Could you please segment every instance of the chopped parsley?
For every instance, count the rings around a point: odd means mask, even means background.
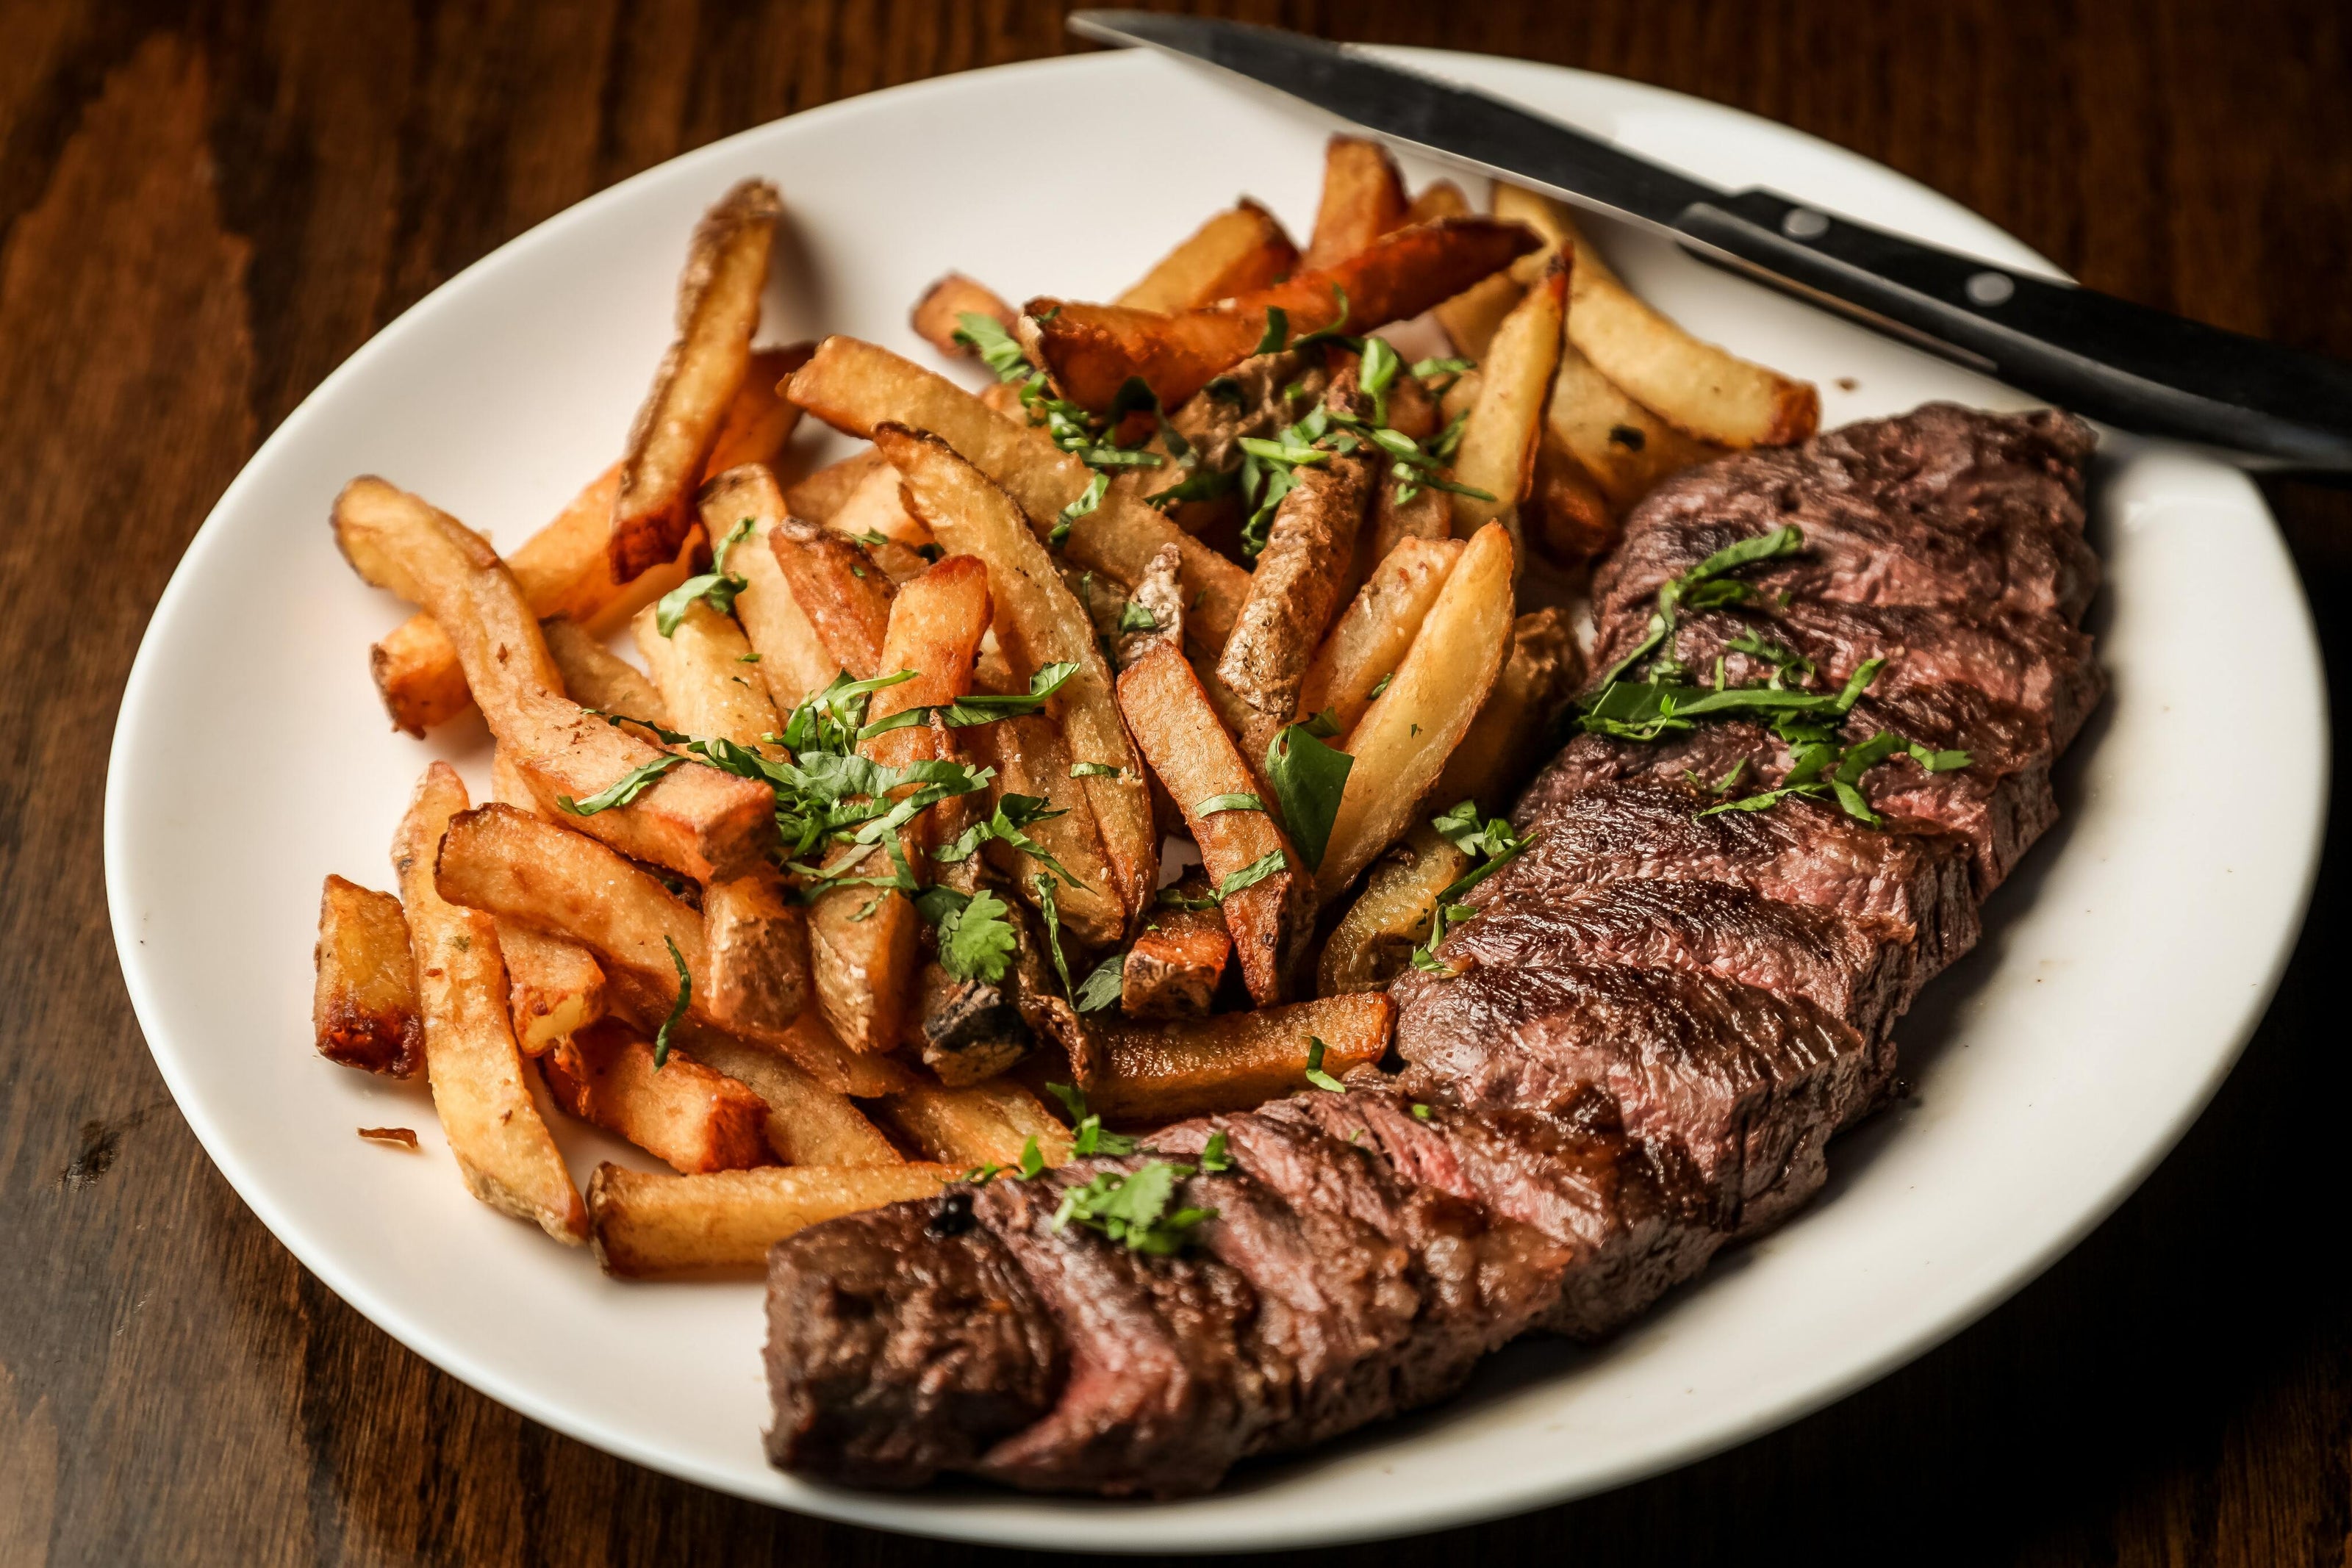
[[[1354,762],[1354,756],[1328,745],[1318,736],[1316,720],[1285,727],[1269,746],[1265,761],[1265,775],[1281,807],[1284,824],[1310,869],[1319,869]]]
[[[1229,810],[1265,810],[1260,798],[1252,793],[1227,793],[1213,796],[1194,805],[1192,815],[1205,816]]]
[[[1159,622],[1149,608],[1137,601],[1130,599],[1122,605],[1117,630],[1121,635],[1154,632],[1160,629]]]
[[[1197,911],[1219,907],[1227,898],[1290,868],[1282,849],[1276,848],[1259,859],[1230,873],[1206,896],[1196,898],[1179,894],[1173,886],[1161,889],[1158,896],[1160,904],[1181,909]]]
[[[654,1059],[656,1071],[666,1065],[670,1051],[670,1038],[673,1030],[688,1010],[691,998],[691,978],[687,966],[674,940],[665,934],[664,941],[671,957],[678,978],[679,989],[671,1011],[658,1030],[654,1044]]]
[[[1234,1163],[1228,1155],[1228,1134],[1221,1129],[1210,1134],[1200,1154],[1200,1169],[1204,1174],[1223,1174],[1234,1168]]]
[[[1470,891],[1530,846],[1533,838],[1514,833],[1506,818],[1483,818],[1474,800],[1465,800],[1431,820],[1432,828],[1458,851],[1473,859],[1471,868],[1444,889],[1433,903],[1430,935],[1410,956],[1415,967],[1439,976],[1452,975],[1453,969],[1436,956],[1436,950],[1451,928],[1475,916],[1475,907],[1461,901]]]
[[[1175,1254],[1193,1241],[1197,1226],[1215,1216],[1215,1209],[1188,1207],[1170,1212],[1177,1184],[1197,1173],[1194,1166],[1153,1160],[1129,1173],[1102,1172],[1083,1186],[1067,1188],[1051,1223],[1057,1231],[1075,1221],[1134,1251],[1160,1256]]]
[[[1027,693],[965,695],[943,705],[911,706],[857,729],[856,738],[862,741],[893,730],[927,725],[934,716],[947,727],[969,727],[1038,712],[1080,667],[1076,662],[1060,662],[1045,665],[1032,675]],[[887,679],[890,684],[913,676],[910,671]]]
[[[1322,1065],[1327,1048],[1319,1037],[1311,1036],[1304,1076],[1310,1085],[1332,1092],[1345,1093],[1345,1087],[1339,1080],[1324,1070]]]
[[[1074,1131],[1073,1154],[1079,1156],[1093,1155],[1114,1157],[1133,1154],[1140,1146],[1138,1138],[1104,1130],[1099,1114],[1089,1111],[1082,1092],[1073,1085],[1049,1082],[1045,1087],[1064,1107],[1072,1123]]]
[[[690,578],[660,598],[656,610],[656,627],[663,637],[672,637],[692,604],[698,600],[708,603],[721,615],[732,614],[736,597],[749,585],[742,577],[725,571],[726,561],[733,547],[749,538],[754,528],[754,520],[747,516],[722,538],[713,551],[713,570]]]
[[[1125,952],[1114,952],[1104,958],[1078,983],[1073,1001],[1076,1008],[1082,1014],[1102,1011],[1119,1003],[1123,993],[1123,971],[1126,956]]]
[[[628,805],[661,776],[689,759],[675,753],[666,753],[633,768],[609,787],[580,801],[559,794],[557,800],[559,809],[571,815],[585,817],[611,809]]]
[[[1017,947],[1017,936],[1008,918],[1009,907],[993,893],[983,889],[966,897],[942,885],[927,889],[916,906],[936,924],[940,965],[955,979],[995,985],[1003,981]]]

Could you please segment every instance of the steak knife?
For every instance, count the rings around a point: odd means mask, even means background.
[[[1147,47],[1222,68],[1316,106],[1388,141],[1659,231],[1690,252],[2117,428],[2201,443],[2249,468],[2352,477],[2352,365],[2189,320],[2080,287],[2026,275],[1863,224],[1760,188],[1728,193],[1501,99],[1376,59],[1359,49],[1257,26],[1125,10],[1083,10],[1067,18],[1072,32],[1107,45]]]

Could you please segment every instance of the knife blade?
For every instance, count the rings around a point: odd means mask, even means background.
[[[2093,290],[2000,267],[1760,189],[1729,193],[1499,99],[1378,59],[1358,49],[1265,26],[1126,10],[1084,10],[1067,18],[1074,34],[1109,45],[1149,47],[1223,70],[1318,107],[1388,141],[1664,233],[1691,253],[2119,428],[2205,444],[2248,467],[2352,476],[2352,365],[2192,321]]]

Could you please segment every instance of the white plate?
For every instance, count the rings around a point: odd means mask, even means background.
[[[160,1068],[193,1128],[237,1191],[305,1265],[387,1332],[478,1389],[585,1442],[693,1481],[817,1514],[939,1536],[1113,1551],[1282,1547],[1401,1533],[1504,1514],[1631,1480],[1768,1431],[1885,1373],[1986,1312],[2076,1241],[2136,1185],[2206,1103],[2263,1011],[2302,915],[2322,829],[2326,725],[2317,653],[2295,577],[2252,486],[2177,449],[2119,444],[2103,476],[2095,527],[2112,584],[2097,615],[2115,693],[2063,772],[2068,818],[1992,905],[1984,946],[1934,988],[1904,1032],[1915,1100],[1836,1146],[1831,1190],[1803,1216],[1596,1352],[1523,1344],[1490,1364],[1466,1397],[1173,1505],[1108,1505],[963,1489],[891,1497],[815,1487],[765,1467],[757,1287],[620,1283],[464,1194],[421,1088],[385,1084],[317,1059],[307,1043],[314,909],[324,872],[388,885],[388,840],[415,777],[436,755],[483,776],[487,747],[474,724],[419,744],[386,730],[363,651],[404,612],[355,581],[330,543],[328,504],[349,476],[380,472],[513,545],[614,453],[668,332],[672,279],[695,214],[740,176],[776,178],[793,216],[770,335],[852,331],[929,360],[904,323],[919,287],[952,265],[1008,292],[1108,298],[1210,211],[1247,191],[1303,234],[1311,221],[1325,123],[1147,55],[1118,53],[993,69],[887,91],[760,128],[647,172],[540,226],[457,277],[366,345],[287,421],[226,494],[176,572],[140,649],[115,737],[105,819],[109,900],[127,984]],[[1627,82],[1497,58],[1425,53],[1413,57],[1729,185],[1762,182],[1820,204],[2032,270],[2048,266],[1981,220],[1885,169],[1771,123]],[[2017,395],[1638,239],[1602,236],[1640,290],[1706,337],[1822,383],[1829,424],[1939,397],[2016,407]],[[390,1122],[421,1132],[419,1156],[362,1142],[353,1128]],[[574,1129],[564,1136],[578,1173],[624,1152]],[[2217,733],[2263,737],[2261,765],[2231,765]]]

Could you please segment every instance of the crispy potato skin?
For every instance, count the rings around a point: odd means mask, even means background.
[[[1036,1138],[1039,1153],[1048,1166],[1065,1164],[1070,1154],[1071,1135],[1025,1088],[1001,1079],[958,1088],[920,1082],[882,1102],[883,1112],[926,1157],[962,1170],[988,1164],[1018,1168],[1030,1138]]]
[[[1090,409],[1104,410],[1129,376],[1139,376],[1171,409],[1250,353],[1264,336],[1268,308],[1284,308],[1294,334],[1321,329],[1337,319],[1339,292],[1349,299],[1351,329],[1412,318],[1507,265],[1541,242],[1521,225],[1467,215],[1393,231],[1328,269],[1299,271],[1286,281],[1210,308],[1172,316],[1041,298],[1024,305],[1024,333],[1066,397]]]
[[[1287,868],[1226,896],[1222,906],[1251,996],[1262,1007],[1285,999],[1314,925],[1313,881],[1268,811],[1236,810],[1202,813],[1199,807],[1221,794],[1259,794],[1260,785],[1214,712],[1192,668],[1177,650],[1164,645],[1153,650],[1119,676],[1119,705],[1149,762],[1181,811],[1198,846],[1208,878],[1216,884],[1272,853],[1280,852]]]
[[[1566,259],[1556,257],[1499,327],[1482,366],[1480,391],[1464,430],[1453,467],[1457,482],[1486,493],[1484,497],[1456,492],[1451,496],[1454,536],[1466,538],[1489,521],[1510,516],[1531,486],[1547,398],[1559,354],[1570,284]]]
[[[783,206],[772,183],[748,179],[729,191],[697,226],[678,289],[677,338],[662,362],[630,436],[612,516],[607,549],[614,580],[627,581],[674,556],[694,523],[693,498],[733,400],[751,370],[751,340],[757,329],[775,229]]]
[[[887,632],[895,586],[864,547],[829,528],[788,517],[767,531],[767,541],[801,610],[831,663],[861,680],[879,673],[882,642]]]
[[[1233,949],[1230,933],[1220,910],[1166,907],[1154,910],[1127,955],[1121,969],[1121,1009],[1129,1019],[1198,1019],[1207,1015]],[[1206,895],[1212,884],[1196,870],[1176,883],[1178,895],[1197,900]]]
[[[1425,821],[1373,864],[1363,891],[1345,913],[1327,942],[1318,968],[1318,992],[1325,997],[1381,991],[1408,966],[1411,950],[1427,939],[1439,894],[1470,868],[1471,858],[1443,839]]]
[[[845,1095],[822,1084],[784,1051],[743,1040],[696,1024],[685,1019],[673,1036],[694,1059],[750,1088],[765,1104],[764,1136],[776,1159],[787,1165],[893,1165],[904,1162],[900,1153]],[[812,1009],[795,1022],[793,1052],[802,1055],[845,1055],[837,1041],[811,1042],[825,1027]]]
[[[318,942],[315,948],[314,1033],[320,1054],[341,1064],[401,1079],[413,1075],[423,1061],[423,1025],[419,1016],[408,925],[399,899],[329,874],[322,890]]]
[[[1167,313],[1195,308],[1276,283],[1298,266],[1298,250],[1276,217],[1246,197],[1232,208],[1213,217],[1113,303],[1123,307]]]
[[[710,1012],[724,1027],[765,1031],[787,1030],[809,1000],[812,981],[804,910],[774,873],[757,873],[709,883],[703,892],[703,912]]]
[[[1352,728],[1370,703],[1372,689],[1400,666],[1415,633],[1465,547],[1457,540],[1408,536],[1384,555],[1316,653],[1300,687],[1296,706],[1299,719],[1329,710],[1341,733]]]

